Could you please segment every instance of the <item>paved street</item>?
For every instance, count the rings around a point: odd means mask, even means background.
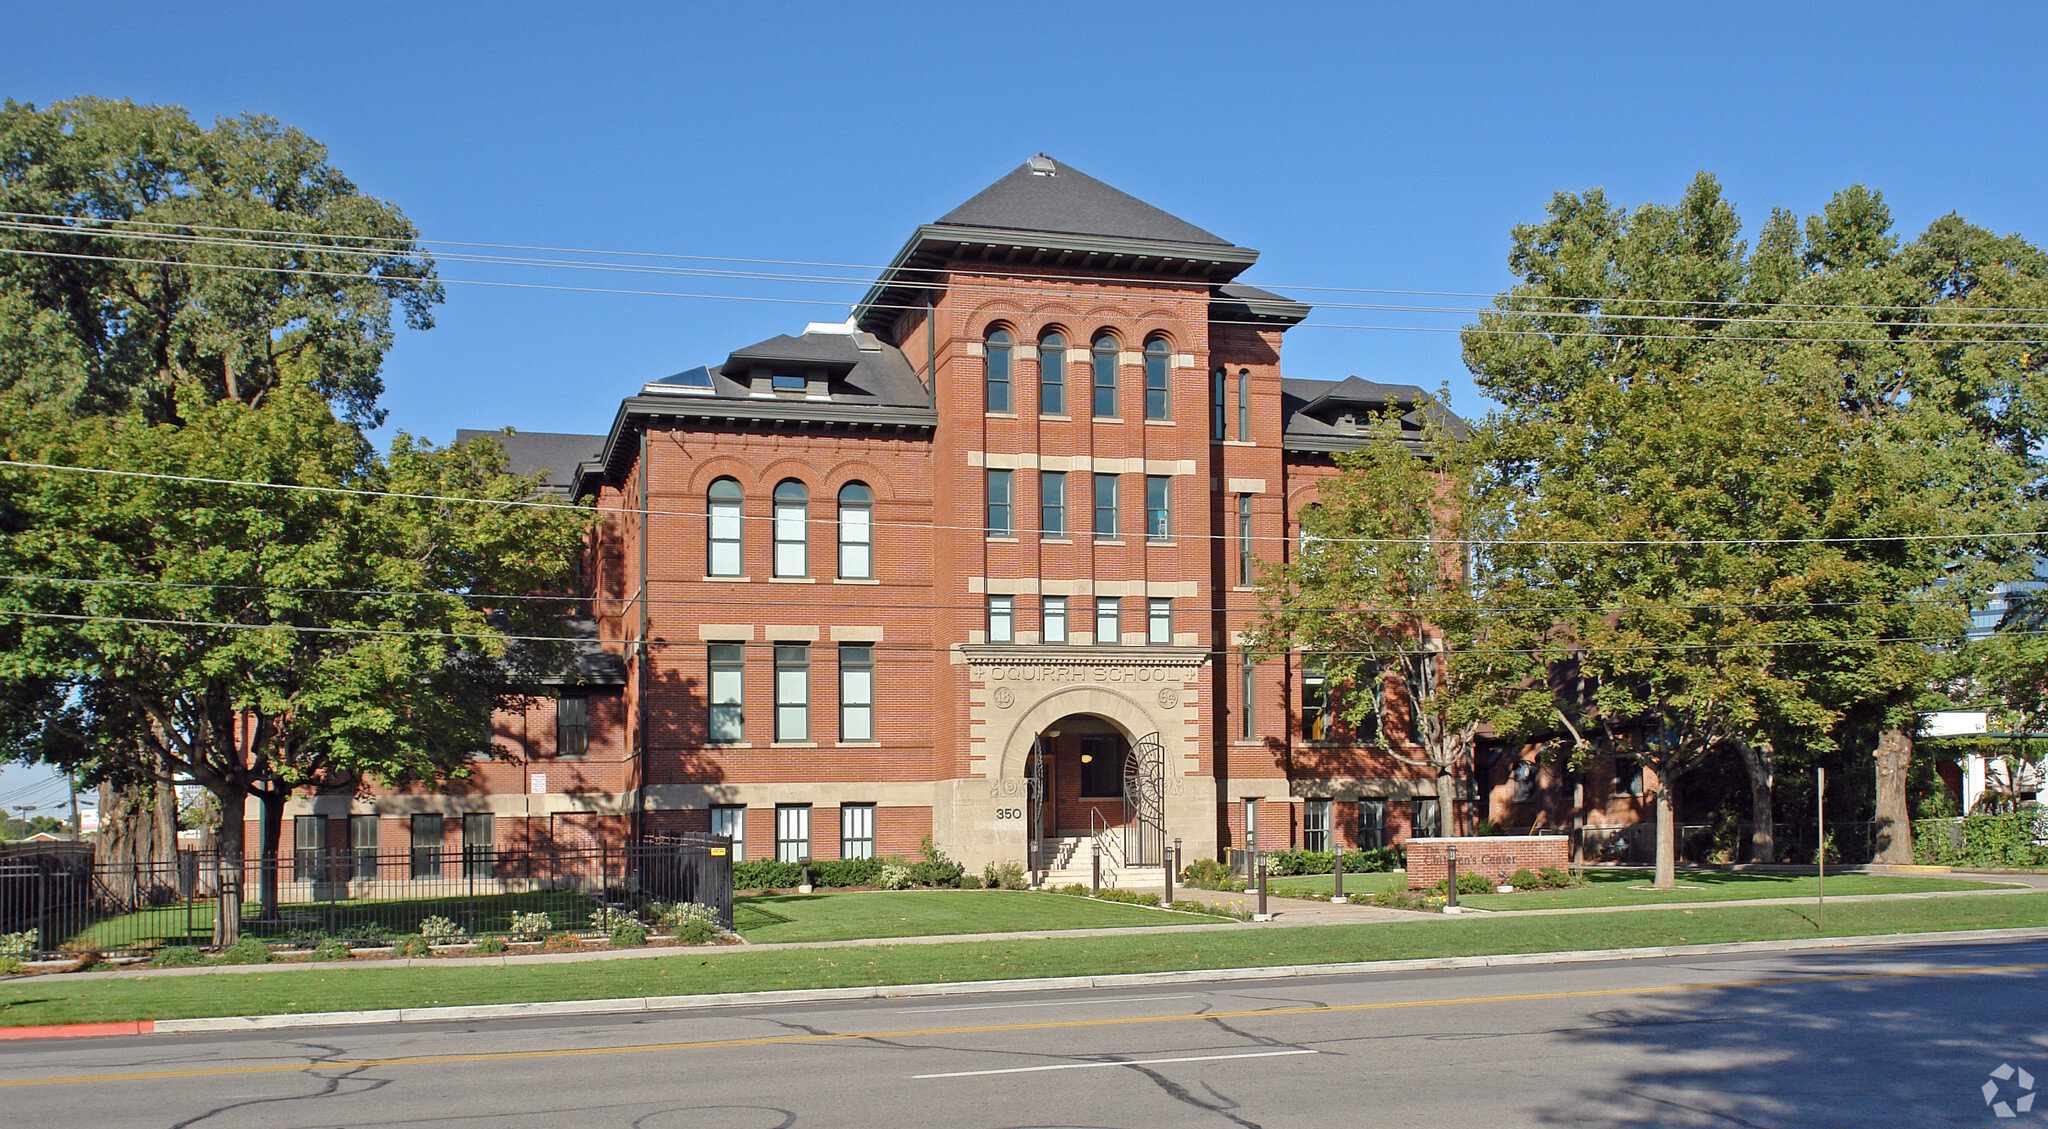
[[[0,1052],[0,1104],[10,1125],[107,1129],[368,1126],[764,1129],[781,1126],[1067,1126],[1582,1125],[1916,1126],[1991,1122],[1980,1085],[2004,1061],[2028,1070],[2048,1089],[2048,942],[1283,980],[1081,993],[1033,993],[733,1009],[652,1017],[502,1022],[18,1044]],[[2016,1074],[2000,1096],[2019,1098]]]

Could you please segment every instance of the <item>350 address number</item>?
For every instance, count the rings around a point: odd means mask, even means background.
[[[1019,808],[999,808],[994,812],[997,819],[1021,819],[1025,816],[1023,810]]]

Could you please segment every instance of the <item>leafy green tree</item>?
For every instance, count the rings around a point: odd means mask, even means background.
[[[1750,251],[1716,181],[1702,173],[1678,204],[1623,211],[1597,191],[1557,196],[1544,223],[1516,228],[1509,262],[1522,281],[1465,335],[1466,361],[1503,409],[1489,424],[1479,495],[1506,542],[1490,552],[1489,598],[1518,610],[1489,619],[1488,642],[1523,645],[1538,657],[1503,711],[1529,726],[1539,715],[1527,687],[1546,684],[1553,712],[1588,751],[1584,725],[1600,729],[1610,749],[1635,749],[1660,775],[1659,881],[1669,881],[1669,792],[1683,770],[1723,747],[1740,754],[1751,771],[1758,854],[1769,857],[1771,755],[1779,737],[1858,725],[1877,731],[1878,816],[1883,854],[1909,853],[1904,784],[1915,710],[1934,670],[1936,649],[1961,639],[1968,603],[2013,567],[2005,542],[1979,535],[2023,522],[2040,432],[2038,373],[2028,373],[2024,306],[2039,306],[2039,252],[1947,217],[1900,249],[1879,196],[1855,187],[1804,226],[1776,211]],[[1706,544],[1614,546],[1615,539]]]
[[[425,329],[442,294],[411,223],[392,205],[365,194],[330,164],[323,146],[296,130],[255,114],[200,126],[181,108],[82,97],[43,109],[10,101],[0,106],[0,353],[0,389],[66,412],[109,412],[134,407],[154,422],[176,418],[187,386],[205,391],[205,398],[260,404],[295,370],[353,422],[380,424],[381,363],[393,340],[393,314]]]
[[[1479,717],[1461,686],[1468,667],[1495,660],[1463,649],[1475,622],[1465,532],[1471,471],[1463,427],[1431,400],[1406,413],[1390,411],[1368,425],[1365,445],[1334,456],[1341,473],[1319,485],[1315,503],[1302,511],[1302,540],[1294,558],[1269,569],[1264,597],[1267,607],[1246,645],[1267,652],[1299,651],[1320,666],[1330,685],[1346,690],[1334,697],[1343,718],[1396,760],[1430,769],[1436,778],[1441,834],[1453,834],[1455,782],[1468,771]]]
[[[476,599],[464,594],[565,591],[587,514],[568,505],[530,505],[534,480],[504,473],[502,448],[490,441],[437,450],[401,436],[388,460],[377,457],[354,427],[335,419],[321,394],[287,380],[259,407],[192,396],[178,406],[182,426],[124,417],[8,417],[0,431],[11,461],[121,469],[122,476],[0,467],[0,510],[8,530],[0,551],[0,675],[7,683],[11,730],[26,753],[118,783],[149,780],[161,768],[205,786],[217,799],[225,870],[240,875],[248,799],[260,804],[265,914],[274,909],[276,852],[284,802],[299,787],[377,780],[394,784],[460,773],[473,755],[489,749],[491,710],[511,704],[566,657],[556,643],[506,647],[505,637],[560,637],[560,609],[547,601]],[[223,909],[221,943],[229,941],[239,915]],[[486,506],[445,499],[488,498]]]

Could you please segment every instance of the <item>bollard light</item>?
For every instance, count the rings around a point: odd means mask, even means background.
[[[1447,907],[1458,907],[1457,856],[1457,849],[1455,845],[1447,847],[1447,903]]]

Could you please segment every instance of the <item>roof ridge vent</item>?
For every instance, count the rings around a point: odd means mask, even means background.
[[[1056,176],[1057,168],[1056,163],[1044,153],[1039,153],[1028,159],[1025,167],[1035,176]]]

